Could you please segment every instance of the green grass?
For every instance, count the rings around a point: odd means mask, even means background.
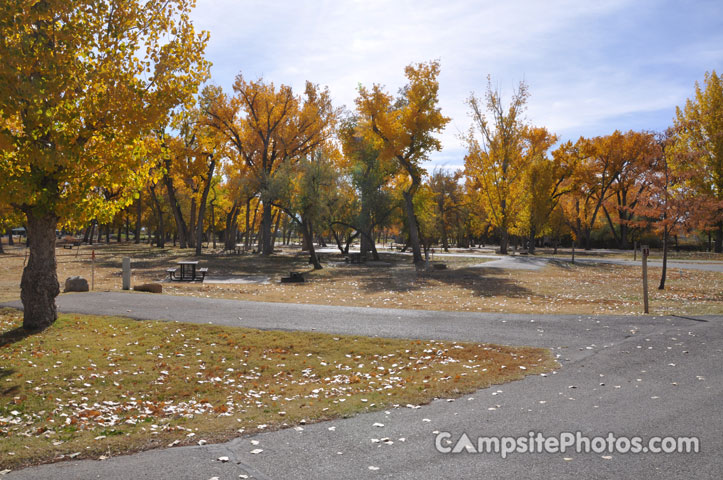
[[[435,398],[458,395],[558,367],[548,349],[448,342],[403,340],[272,331],[167,322],[144,322],[120,318],[72,315],[62,315],[54,325],[40,334],[26,336],[21,328],[21,312],[0,309],[0,470],[70,458],[99,458],[159,447],[225,440],[238,435],[355,414],[394,405],[423,404]]]

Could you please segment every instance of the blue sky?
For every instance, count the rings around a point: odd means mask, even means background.
[[[410,63],[437,59],[441,60],[440,103],[444,114],[453,119],[441,136],[443,150],[432,155],[427,167],[462,167],[465,148],[459,136],[467,131],[471,123],[465,101],[471,93],[484,95],[487,74],[507,99],[521,79],[529,85],[531,95],[526,114],[528,122],[549,128],[564,140],[608,134],[616,130],[662,130],[673,122],[675,108],[693,94],[695,80],[702,81],[705,71],[723,72],[723,1],[585,0],[469,1],[455,0],[417,1],[347,0],[328,1],[246,0],[198,0],[193,16],[196,27],[211,32],[207,56],[213,63],[211,81],[229,91],[236,75],[290,85],[300,93],[306,80],[329,87],[336,106],[354,107],[357,84],[380,83],[393,93],[406,82],[402,69]]]

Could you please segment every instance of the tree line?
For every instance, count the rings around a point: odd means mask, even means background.
[[[546,128],[530,124],[523,115],[530,95],[526,83],[520,83],[507,104],[488,79],[485,95],[467,99],[473,123],[463,138],[467,151],[463,169],[426,171],[424,162],[443,146],[437,136],[451,120],[439,109],[439,61],[412,64],[405,68],[406,84],[395,96],[380,85],[360,86],[353,110],[334,108],[329,90],[307,81],[302,93],[266,80],[237,76],[230,93],[209,83],[209,63],[202,57],[209,34],[195,31],[187,15],[192,4],[184,1],[67,2],[44,0],[22,9],[17,1],[0,6],[0,197],[1,228],[24,223],[31,253],[21,283],[26,328],[43,328],[56,319],[54,300],[59,291],[54,250],[56,228],[85,229],[86,235],[132,232],[137,242],[143,225],[160,248],[171,240],[200,254],[203,241],[220,240],[228,250],[238,243],[263,255],[272,254],[276,242],[288,243],[291,234],[301,237],[315,268],[321,268],[314,243],[334,242],[342,252],[358,239],[362,253],[377,256],[376,244],[382,231],[400,240],[412,253],[413,263],[422,262],[424,250],[494,241],[507,254],[511,238],[532,252],[544,238],[556,246],[564,240],[589,249],[597,236],[606,235],[621,249],[645,235],[659,235],[664,246],[676,235],[698,231],[714,239],[717,253],[723,248],[723,79],[709,72],[665,132],[628,131],[564,142]]]

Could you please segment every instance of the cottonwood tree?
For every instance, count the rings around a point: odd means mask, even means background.
[[[429,177],[427,184],[433,196],[434,206],[434,216],[436,223],[436,229],[444,252],[449,252],[449,236],[454,236],[459,247],[460,239],[464,234],[460,231],[465,228],[468,213],[466,207],[464,191],[460,182],[462,171],[458,170],[450,172],[438,168]]]
[[[219,131],[238,153],[230,158],[239,170],[246,168],[249,175],[253,176],[258,187],[262,204],[261,253],[268,255],[273,252],[272,233],[272,205],[276,199],[274,187],[276,172],[296,162],[316,149],[331,137],[338,112],[332,106],[329,91],[307,81],[303,96],[295,95],[291,87],[284,85],[278,87],[262,80],[248,81],[239,73],[233,86],[234,96],[229,97],[218,89],[208,95],[205,112],[208,117],[208,124]]]
[[[324,221],[330,216],[330,209],[333,204],[339,188],[339,173],[331,158],[330,152],[320,148],[295,163],[284,165],[270,187],[274,190],[275,206],[287,214],[299,227],[310,252],[310,261],[316,269],[322,269],[319,259],[315,251],[314,244],[315,234],[319,233],[320,227],[328,222]]]
[[[696,161],[689,164],[688,168],[697,174],[690,176],[689,184],[695,188],[700,196],[707,197],[712,208],[708,211],[709,226],[715,228],[715,252],[723,253],[723,77],[713,71],[705,74],[703,88],[696,81],[694,97],[687,100],[684,107],[676,109],[675,125],[677,130],[678,143],[690,152],[699,152],[699,155],[695,155]]]
[[[628,240],[630,227],[634,225],[636,207],[644,197],[649,186],[650,177],[646,174],[653,170],[655,159],[659,157],[658,152],[659,148],[654,134],[647,132],[641,132],[629,131],[620,137],[618,143],[612,148],[616,148],[620,154],[618,162],[615,168],[616,174],[610,188],[610,194],[608,198],[602,205],[603,212],[619,248],[624,249],[628,248]]]
[[[565,199],[564,208],[572,230],[574,239],[581,242],[588,251],[591,247],[592,239],[591,235],[604,204],[613,193],[611,188],[618,176],[625,157],[625,136],[620,132],[616,130],[613,134],[588,139],[581,137],[573,146],[569,141],[558,148],[557,154],[569,157],[569,161],[575,163],[575,168],[569,179],[568,184],[570,195]]]
[[[170,110],[189,100],[207,74],[208,64],[202,58],[208,35],[196,33],[189,17],[192,0],[79,0],[71,2],[64,0],[5,0],[0,5],[0,175],[0,203],[10,205],[26,214],[30,255],[21,280],[21,296],[24,307],[24,329],[41,329],[53,323],[57,316],[54,299],[59,292],[55,255],[55,233],[58,222],[80,217],[93,218],[126,206],[143,185],[149,168],[145,161],[143,138],[150,128],[163,121]],[[97,191],[101,187],[114,188],[123,185],[123,194],[108,203]]]
[[[356,118],[347,118],[340,129],[339,133],[344,155],[343,168],[348,175],[355,194],[350,208],[351,218],[345,219],[336,218],[334,222],[352,227],[361,234],[360,253],[364,255],[371,252],[375,260],[379,260],[378,254],[375,243],[375,230],[386,225],[396,205],[392,202],[390,189],[392,177],[397,167],[393,159],[383,157],[379,149],[375,148],[374,144],[359,133],[358,122]]]
[[[572,173],[574,169],[574,163],[569,162],[569,157],[558,155],[547,155],[548,151],[557,140],[557,136],[553,135],[544,128],[530,127],[525,130],[524,139],[526,146],[525,160],[527,164],[525,174],[525,205],[519,230],[527,234],[529,239],[528,253],[534,254],[536,238],[546,233],[550,224],[550,218],[552,213],[558,205],[562,196],[568,191],[565,187],[565,181]]]
[[[465,138],[468,150],[465,160],[465,174],[473,187],[481,192],[480,196],[490,224],[500,232],[500,253],[507,254],[510,230],[516,225],[524,207],[524,174],[527,163],[523,153],[525,125],[522,117],[529,95],[527,85],[522,81],[512,96],[509,106],[505,107],[499,90],[493,90],[489,76],[487,90],[484,100],[472,95],[467,102],[471,110],[473,125]],[[491,118],[487,119],[486,110]]]
[[[420,245],[419,226],[414,207],[414,197],[421,185],[425,170],[421,165],[431,151],[441,151],[441,143],[434,135],[441,132],[450,119],[442,115],[441,110],[438,106],[438,97],[440,65],[437,61],[406,66],[405,73],[409,83],[401,89],[399,96],[395,98],[383,90],[382,86],[375,84],[370,88],[360,86],[356,102],[360,134],[370,141],[384,159],[389,159],[395,162],[399,173],[404,176],[400,184],[414,264],[423,262]]]

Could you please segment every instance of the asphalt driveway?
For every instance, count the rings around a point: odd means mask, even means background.
[[[162,449],[100,461],[69,461],[12,472],[7,478],[108,478],[153,479],[322,478],[702,478],[719,479],[723,473],[723,373],[723,317],[576,316],[566,315],[505,315],[280,304],[128,293],[90,293],[58,296],[59,310],[67,312],[120,315],[141,319],[187,321],[270,329],[307,330],[391,337],[448,339],[550,347],[558,356],[563,368],[554,373],[486,389],[460,398],[438,400],[419,408],[400,407],[354,417],[238,438],[224,444]],[[435,448],[435,439],[446,431],[454,442],[465,432],[475,443],[478,436],[527,437],[531,432],[549,436],[577,432],[589,438],[611,434],[619,437],[690,436],[699,439],[701,452],[684,454],[580,453],[515,453],[505,458],[489,453],[439,453]],[[223,455],[231,459],[224,463],[216,460]],[[252,454],[259,447],[264,452]]]

